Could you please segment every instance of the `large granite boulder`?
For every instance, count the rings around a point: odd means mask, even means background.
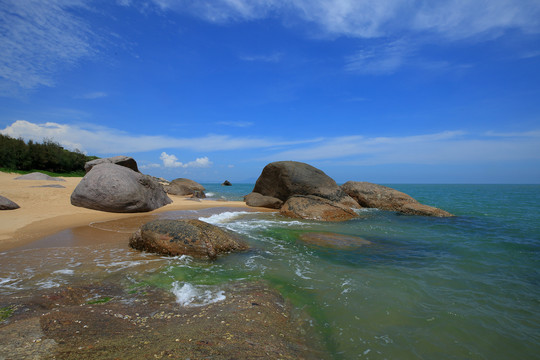
[[[280,214],[293,218],[307,219],[327,221],[343,221],[352,219],[358,217],[357,213],[353,211],[350,207],[344,205],[338,202],[334,202],[324,198],[310,195],[297,195],[295,196],[291,196],[283,205],[280,210]]]
[[[104,163],[94,166],[83,178],[71,195],[71,202],[73,205],[103,211],[124,213],[141,212],[147,212],[161,207],[172,202],[163,189],[152,177],[142,174],[126,167],[117,165],[110,163]]]
[[[96,159],[85,163],[84,168],[87,174],[93,167],[97,165],[106,163],[110,163],[126,167],[135,171],[139,173],[138,167],[136,161],[132,157],[124,156],[117,156],[113,157],[99,159]]]
[[[167,185],[164,185],[164,189],[168,194],[175,195],[183,196],[194,195],[200,198],[206,196],[201,196],[200,192],[204,195],[205,188],[200,184],[192,180],[184,178],[179,178],[174,180]]]
[[[38,172],[34,172],[28,174],[22,175],[15,178],[14,180],[35,180],[56,181],[67,181],[64,179],[56,177],[52,177],[43,173]]]
[[[19,207],[19,205],[7,198],[3,196],[0,196],[0,210],[11,210],[18,209]]]
[[[388,187],[367,182],[360,182],[350,181],[340,186],[344,191],[358,202],[362,207],[371,208],[377,208],[383,210],[395,211],[403,214],[443,217],[449,217],[453,215],[443,210],[426,205],[421,204],[416,200],[410,196],[402,192]]]
[[[277,202],[269,200],[278,199],[284,203],[280,211],[283,215],[297,218],[314,219],[330,221],[348,220],[358,215],[351,209],[359,207],[355,200],[350,197],[337,185],[335,181],[322,171],[308,164],[292,161],[279,161],[266,165],[256,183],[252,193],[248,196],[246,203],[251,206],[260,206],[276,208]],[[267,198],[256,197],[252,194],[259,194]],[[261,201],[265,200],[267,204]]]
[[[280,209],[283,204],[282,200],[269,196],[265,196],[255,192],[253,192],[245,196],[244,195],[244,200],[248,206],[257,207],[262,207],[276,209]]]
[[[145,224],[130,237],[129,245],[135,249],[171,256],[186,255],[201,258],[216,259],[219,254],[235,251],[239,251],[248,249],[247,244],[242,241],[239,237],[214,225],[195,219],[168,220],[155,220]]]

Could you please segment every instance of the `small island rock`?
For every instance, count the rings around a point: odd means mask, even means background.
[[[125,167],[109,163],[104,163],[94,166],[83,178],[71,195],[71,202],[73,205],[91,209],[112,212],[127,213],[136,212],[147,212],[161,207],[172,202],[163,189],[152,177],[145,175]]]
[[[220,185],[225,186],[232,186],[232,184],[227,180],[226,180]]]
[[[239,237],[218,227],[196,219],[165,220],[155,220],[145,224],[131,236],[129,244],[132,248],[159,254],[172,256],[185,255],[201,258],[216,259],[219,254],[235,251],[240,251],[248,249],[247,244],[242,241]]]
[[[126,167],[139,173],[138,167],[136,161],[132,157],[124,156],[116,156],[114,157],[104,158],[100,159],[96,159],[85,163],[85,172],[88,173],[93,167],[97,165],[106,163],[110,163]]]
[[[14,202],[7,198],[3,196],[0,196],[0,210],[12,210],[20,208],[20,206]]]

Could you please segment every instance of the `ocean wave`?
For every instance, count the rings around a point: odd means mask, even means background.
[[[209,286],[199,285],[194,286],[189,283],[181,283],[177,281],[172,284],[172,292],[176,297],[176,302],[182,306],[191,307],[196,307],[203,306],[225,300],[226,298],[223,290],[219,290],[213,289]]]
[[[199,220],[212,224],[221,224],[229,222],[234,219],[240,216],[248,214],[253,214],[253,212],[237,211],[239,212],[225,212],[213,215],[209,217],[200,217]]]

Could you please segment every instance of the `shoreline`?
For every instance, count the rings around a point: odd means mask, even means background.
[[[247,208],[251,210],[270,212],[270,209],[250,207],[240,201],[222,201],[210,200],[194,201],[182,196],[169,195],[173,203],[149,212],[131,213],[112,213],[78,207],[71,205],[70,195],[83,177],[60,177],[66,181],[18,180],[13,179],[21,174],[0,172],[0,195],[4,196],[18,204],[21,208],[14,210],[4,210],[0,212],[0,251],[4,251],[28,244],[45,237],[67,229],[88,225],[94,222],[107,221],[160,213],[169,211],[194,210],[223,207]],[[63,188],[47,187],[42,186],[51,184],[64,186]]]

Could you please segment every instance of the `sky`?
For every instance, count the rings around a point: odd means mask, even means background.
[[[341,183],[349,180],[389,183],[540,183],[540,0],[212,0],[0,0],[0,133],[25,140],[53,140],[70,149],[101,157],[131,155],[144,173],[169,179],[185,177],[201,182],[254,182],[268,162],[290,160],[310,163]]]

